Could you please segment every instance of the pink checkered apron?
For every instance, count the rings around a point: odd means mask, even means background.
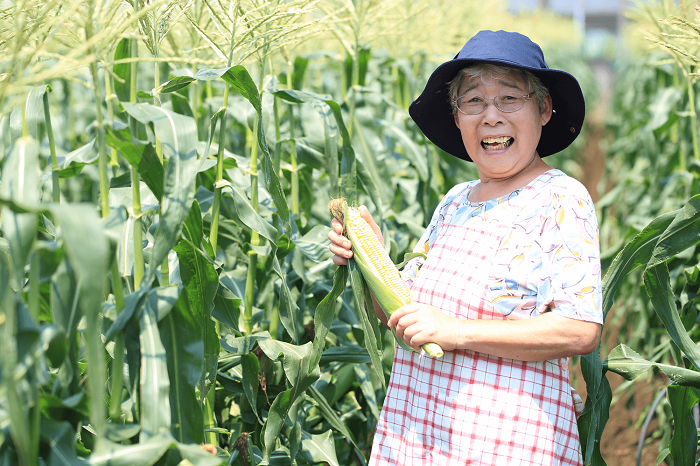
[[[435,359],[420,353],[408,352],[397,347],[387,394],[374,438],[370,466],[389,465],[414,466],[445,465],[578,465],[582,464],[575,409],[569,380],[567,359],[538,362],[523,362],[465,350],[446,352],[443,358]],[[412,286],[414,301],[432,305],[451,316],[467,319],[505,319],[485,297],[493,252],[511,225],[507,222],[468,221],[466,225],[449,225],[450,211],[446,220],[439,228],[438,235]]]

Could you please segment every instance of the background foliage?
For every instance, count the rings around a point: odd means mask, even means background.
[[[394,352],[392,340],[368,311],[362,282],[353,268],[336,268],[329,259],[327,201],[339,195],[368,206],[383,229],[388,251],[397,264],[413,246],[442,195],[454,184],[476,176],[475,168],[435,149],[419,132],[405,111],[436,65],[451,57],[489,16],[498,15],[504,28],[525,33],[544,47],[550,66],[570,71],[580,80],[590,109],[598,102],[598,86],[573,22],[542,12],[513,17],[501,1],[279,0],[89,2],[76,0],[0,2],[0,280],[0,464],[366,464]],[[667,402],[656,404],[668,463],[693,464],[696,439],[690,416],[697,399],[696,340],[698,260],[695,256],[698,154],[694,94],[694,10],[668,2],[637,10],[637,22],[652,30],[657,58],[638,58],[623,66],[607,124],[611,168],[593,190],[605,194],[598,203],[606,273],[606,310],[612,309],[625,341],[601,362],[601,351],[580,359],[589,397],[580,428],[587,461],[604,464],[598,447],[612,397],[605,370],[635,378],[652,366],[670,377]],[[599,126],[593,121],[572,147],[548,161],[581,178],[586,174],[585,152],[597,148]],[[642,269],[646,293],[638,292]]]

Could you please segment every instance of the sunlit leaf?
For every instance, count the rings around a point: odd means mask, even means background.
[[[322,462],[327,463],[332,466],[339,466],[338,460],[336,454],[332,433],[330,430],[322,434],[310,434],[302,430],[301,454],[304,459],[311,463],[315,463]]]
[[[700,373],[686,368],[674,366],[646,360],[640,355],[625,345],[619,345],[610,352],[605,362],[605,366],[607,370],[617,373],[627,380],[634,380],[653,367],[658,368],[677,385],[700,387]]]

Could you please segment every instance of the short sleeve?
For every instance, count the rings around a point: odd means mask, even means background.
[[[555,194],[547,212],[545,226],[540,234],[538,251],[541,256],[541,267],[537,270],[538,281],[537,304],[539,313],[548,310],[569,318],[603,324],[601,278],[600,251],[597,220],[593,203],[583,186],[579,189],[559,195]]]
[[[520,200],[520,208],[512,213],[510,229],[502,239],[496,250],[487,288],[487,297],[497,311],[510,319],[522,319],[529,318],[551,311],[563,316],[579,320],[602,323],[602,303],[600,253],[597,222],[594,205],[584,186],[568,176],[560,175],[543,180],[525,199]]]

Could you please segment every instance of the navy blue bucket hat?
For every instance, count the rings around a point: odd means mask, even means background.
[[[439,66],[430,77],[423,92],[409,107],[409,114],[429,140],[446,152],[461,159],[471,161],[463,143],[460,131],[455,124],[447,85],[458,73],[462,68],[479,63],[485,63],[525,70],[538,77],[550,93],[554,111],[551,119],[543,128],[537,151],[541,158],[558,152],[569,146],[580,133],[585,115],[585,104],[583,94],[577,80],[570,74],[559,70],[549,69],[545,62],[541,48],[524,35],[503,31],[481,31],[469,40],[455,57]]]

